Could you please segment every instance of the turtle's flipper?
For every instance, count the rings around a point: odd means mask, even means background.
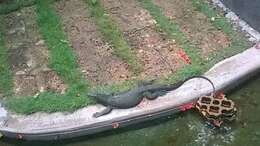
[[[110,107],[107,107],[107,108],[101,111],[102,112],[97,112],[94,114],[93,115],[94,118],[97,118],[104,115],[109,114],[112,110],[114,108]]]

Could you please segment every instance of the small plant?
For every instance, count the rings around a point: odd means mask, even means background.
[[[97,4],[97,0],[91,0],[92,4],[92,5],[96,5]]]

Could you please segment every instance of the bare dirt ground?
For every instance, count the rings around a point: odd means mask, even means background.
[[[6,41],[7,47],[9,51],[9,60],[14,77],[14,94],[17,96],[25,96],[34,95],[39,92],[47,91],[53,91],[61,93],[65,91],[67,87],[57,75],[52,71],[48,67],[48,51],[43,40],[42,40],[38,31],[37,25],[35,20],[35,16],[34,7],[28,7],[19,11],[8,14],[5,18],[6,28]]]
[[[209,21],[205,15],[197,11],[196,10],[192,5],[192,4],[191,0],[153,0],[153,2],[161,8],[165,15],[171,19],[178,24],[183,32],[188,36],[189,40],[190,40],[200,48],[202,49],[202,52],[203,56],[207,56],[210,53],[219,49],[220,49],[224,48],[228,46],[230,42],[227,36],[222,32],[211,25]],[[211,21],[215,21],[213,17]]]
[[[102,39],[102,35],[98,31],[94,22],[90,16],[90,12],[87,10],[86,5],[83,0],[68,0],[66,1],[61,1],[56,3],[54,7],[62,19],[65,31],[68,35],[71,43],[76,52],[78,57],[78,61],[82,71],[88,80],[92,81],[93,84],[102,84],[114,82],[119,82],[129,78],[131,74],[126,63],[112,54],[113,48],[106,42]]]
[[[102,3],[109,14],[113,20],[117,23],[120,30],[123,31],[128,42],[135,51],[137,55],[144,64],[144,72],[140,76],[141,78],[152,77],[165,76],[174,72],[181,67],[183,63],[178,57],[176,53],[180,48],[176,45],[175,40],[170,40],[165,36],[157,31],[155,27],[156,21],[150,16],[149,12],[145,10],[139,5],[137,1],[133,0],[128,0],[127,3],[123,0],[102,0]]]

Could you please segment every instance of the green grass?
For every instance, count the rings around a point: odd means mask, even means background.
[[[37,22],[39,26],[40,31],[50,51],[50,66],[69,86],[67,93],[63,95],[55,93],[47,92],[49,93],[42,93],[37,97],[14,97],[6,99],[6,106],[10,109],[18,113],[28,114],[33,113],[39,111],[51,112],[62,111],[72,111],[90,104],[95,102],[89,98],[88,98],[86,94],[89,90],[89,86],[87,82],[82,77],[78,68],[76,56],[69,44],[67,37],[64,33],[61,22],[51,6],[53,0],[36,0],[37,14]]]
[[[157,21],[159,29],[167,33],[171,38],[175,39],[179,46],[184,49],[187,54],[191,57],[192,61],[192,65],[186,65],[174,74],[169,76],[163,80],[163,82],[172,83],[177,82],[175,81],[181,80],[190,76],[195,75],[202,74],[210,68],[216,63],[226,58],[241,52],[246,49],[252,45],[244,36],[234,30],[232,26],[225,17],[219,15],[218,12],[210,7],[206,0],[192,0],[193,6],[206,15],[209,19],[215,17],[215,21],[211,21],[213,25],[218,29],[222,31],[231,39],[231,43],[228,47],[221,50],[217,52],[212,53],[209,58],[209,60],[204,60],[200,55],[200,50],[188,40],[184,33],[180,30],[178,25],[164,15],[159,7],[152,2],[152,0],[138,0],[144,8],[148,10],[155,20]]]
[[[168,83],[173,83],[179,80],[181,80],[189,76],[201,74],[203,70],[202,71],[202,67],[205,63],[200,54],[200,49],[190,42],[184,33],[180,30],[179,26],[163,14],[163,13],[160,8],[156,5],[150,0],[138,0],[145,9],[148,10],[153,17],[157,22],[157,25],[159,30],[167,33],[169,37],[175,40],[176,40],[176,42],[188,55],[191,58],[192,64],[186,65],[175,73],[164,79],[163,80]]]
[[[106,40],[110,42],[113,46],[115,56],[116,55],[126,62],[127,62],[131,70],[136,74],[140,73],[143,69],[141,64],[135,53],[133,52],[128,44],[125,40],[122,33],[118,28],[116,24],[110,19],[108,15],[104,9],[101,5],[99,0],[95,0],[95,4],[93,1],[89,0],[85,0],[88,6],[89,9],[90,7],[91,14],[94,18],[98,27],[100,32],[102,32],[102,33]]]
[[[47,44],[47,45],[50,50],[50,65],[52,68],[54,70],[60,75],[67,84],[71,85],[76,84],[81,81],[82,78],[78,70],[77,59],[75,54],[69,44],[69,42],[62,28],[63,27],[59,18],[54,11],[51,6],[51,5],[53,1],[51,0],[37,0],[36,4],[37,10],[37,22],[39,26],[40,31]]]
[[[12,88],[12,77],[8,61],[8,52],[6,48],[5,49],[4,34],[4,20],[2,15],[0,15],[0,93],[7,95],[11,94]]]
[[[90,104],[94,104],[94,101],[88,98],[87,97],[86,92],[87,94],[86,87],[83,85],[79,86],[75,85],[72,87],[70,87],[66,94],[62,95],[57,93],[47,92],[42,93],[38,96],[33,97],[29,96],[23,97],[11,97],[6,99],[5,101],[5,105],[8,109],[17,113],[24,114],[30,114],[41,111],[44,112],[50,112],[48,113],[55,112],[59,112],[63,111],[64,112],[66,111],[71,112],[76,110],[77,109],[82,108]]]
[[[77,69],[76,57],[74,53],[67,42],[67,38],[62,29],[62,26],[59,19],[50,6],[52,0],[43,1],[39,0],[37,3],[37,20],[40,27],[40,30],[51,52],[51,61],[50,65],[63,79],[66,83],[70,85],[68,92],[64,95],[49,92],[40,94],[38,97],[18,97],[10,98],[6,103],[7,107],[13,111],[24,114],[28,114],[40,111],[50,112],[63,111],[72,111],[95,102],[86,96],[87,92],[102,92],[107,93],[124,91],[136,86],[138,81],[126,81],[121,84],[114,84],[107,86],[89,87],[87,83],[85,83]],[[198,48],[189,42],[184,33],[180,31],[179,26],[163,15],[159,7],[155,5],[149,0],[139,0],[143,7],[148,10],[158,23],[158,28],[162,31],[166,32],[171,38],[175,39],[179,46],[183,48],[192,59],[192,65],[186,65],[175,73],[159,81],[169,83],[173,83],[193,75],[201,74],[206,71],[216,63],[221,60],[238,53],[246,49],[251,45],[241,34],[236,32],[228,21],[222,16],[218,15],[217,11],[213,10],[205,0],[193,0],[193,5],[200,11],[210,18],[215,17],[215,21],[211,21],[214,26],[224,32],[231,39],[231,43],[229,47],[214,53],[210,56],[210,60],[204,60],[200,57],[200,53]],[[121,33],[110,19],[98,1],[93,6],[92,1],[87,1],[88,6],[91,8],[91,12],[97,23],[100,30],[104,35],[114,46],[116,48],[115,53],[122,58],[127,61],[130,50]],[[0,41],[0,52],[1,50],[2,43]],[[128,63],[133,65],[136,63]],[[135,57],[130,55],[130,58]],[[128,56],[124,58],[125,55]]]
[[[165,32],[169,35],[168,36],[176,40],[176,43],[182,48],[183,48],[186,53],[191,57],[193,65],[202,62],[202,58],[199,53],[199,49],[188,40],[186,36],[180,29],[178,25],[172,21],[166,16],[163,13],[160,8],[156,5],[150,0],[138,0],[145,9],[148,10],[153,17],[157,22],[158,27],[164,32]]]
[[[0,5],[0,14],[6,14],[19,9],[23,7],[30,6],[34,4],[35,2],[35,0],[3,0],[6,1],[1,4]]]
[[[194,7],[205,15],[210,19],[213,17],[216,19],[214,21],[210,21],[214,27],[215,26],[218,29],[225,33],[230,39],[231,41],[231,45],[230,43],[229,47],[223,49],[218,52],[216,52],[210,56],[209,66],[211,66],[216,63],[222,60],[231,56],[239,53],[252,46],[252,43],[247,40],[245,36],[235,30],[234,29],[231,23],[223,16],[222,16],[215,10],[210,6],[207,0],[192,0],[192,3]]]
[[[118,92],[129,89],[136,85],[136,81],[126,81],[119,85],[118,84],[114,84],[107,86],[102,86],[90,88],[89,86],[81,76],[78,70],[78,66],[76,60],[76,55],[69,46],[67,37],[62,29],[62,25],[58,17],[52,8],[51,5],[53,1],[51,0],[41,1],[43,0],[39,0],[36,2],[37,12],[37,20],[41,34],[46,42],[48,47],[50,51],[50,67],[55,71],[56,71],[69,86],[68,91],[63,95],[56,93],[49,92],[41,93],[39,96],[35,97],[28,96],[24,97],[14,97],[6,99],[5,105],[9,109],[17,113],[25,114],[29,114],[40,111],[46,112],[69,111],[73,111],[91,104],[96,103],[92,99],[87,97],[87,93],[91,91],[106,92]],[[96,18],[102,26],[103,33],[115,43],[117,47],[122,48],[122,50],[119,49],[115,51],[129,61],[129,63],[134,67],[135,71],[141,71],[134,56],[129,52],[130,50],[127,46],[122,37],[119,30],[113,28],[117,27],[111,23],[113,22],[106,17],[102,18]],[[111,24],[109,27],[105,27],[105,23]],[[92,8],[92,13],[95,9],[97,8]],[[104,23],[100,22],[104,20]]]

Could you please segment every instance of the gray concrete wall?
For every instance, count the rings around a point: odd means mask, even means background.
[[[252,27],[258,31],[260,31],[260,0],[221,0],[225,5],[233,11],[241,18],[247,22]]]

